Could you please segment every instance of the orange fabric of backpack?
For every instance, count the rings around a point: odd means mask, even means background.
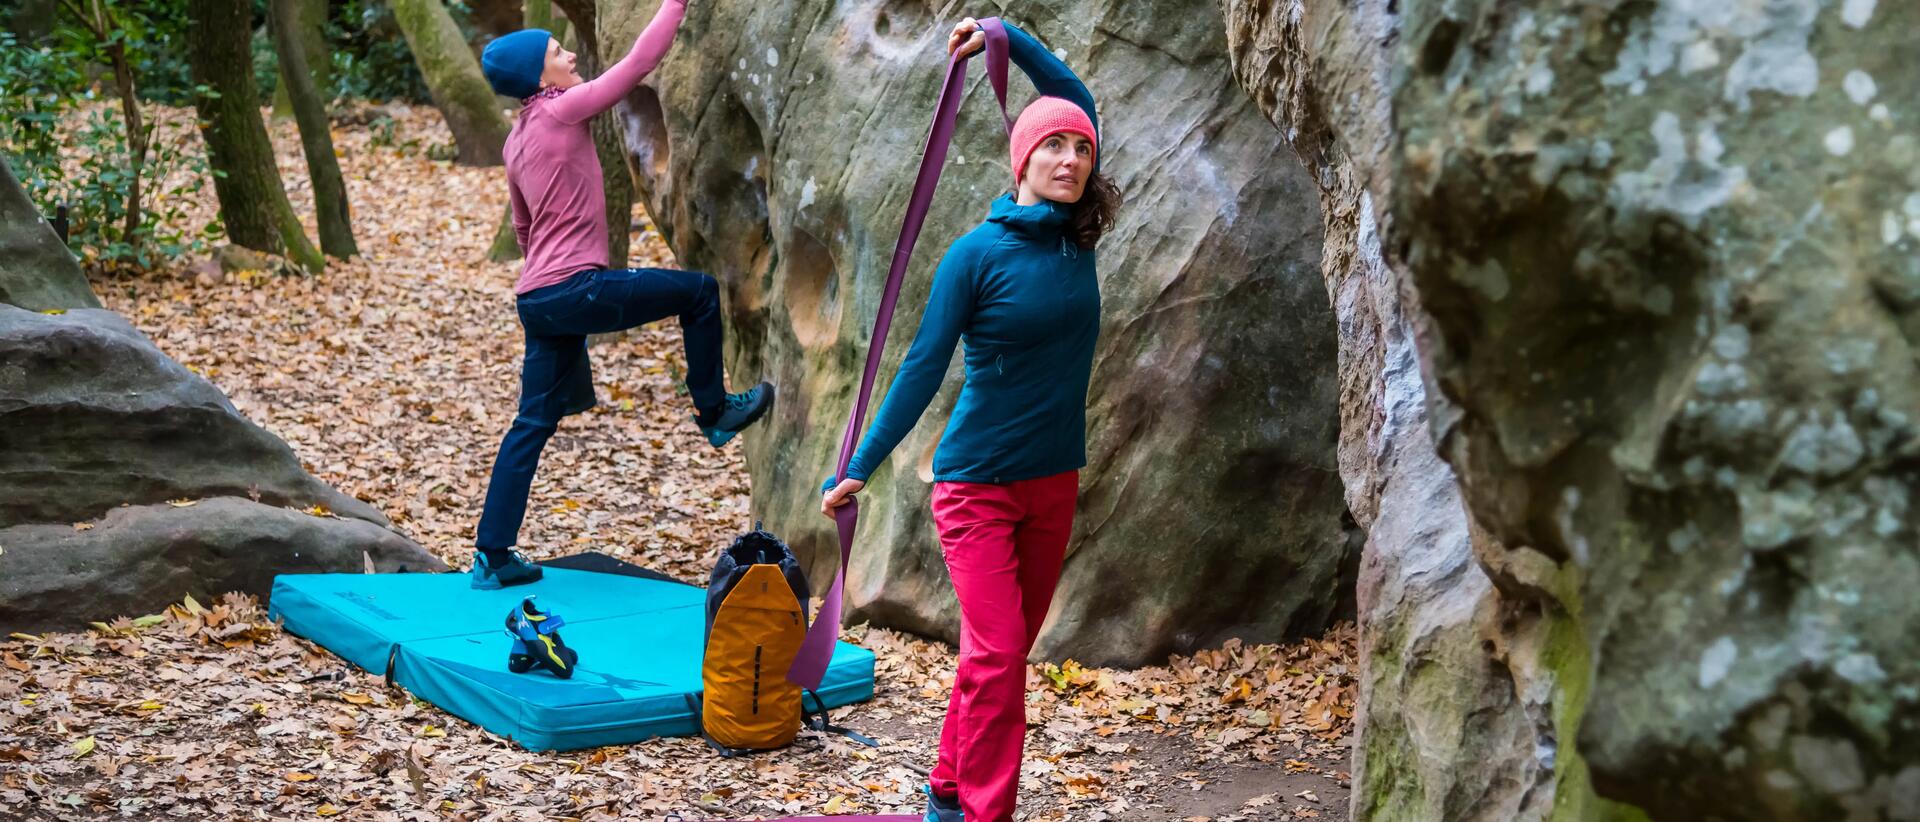
[[[802,724],[802,690],[784,676],[806,637],[808,589],[804,575],[789,548],[766,531],[757,530],[740,537],[722,555],[709,586],[707,638],[703,664],[702,727],[711,741],[731,749],[764,750],[786,746],[795,739]]]

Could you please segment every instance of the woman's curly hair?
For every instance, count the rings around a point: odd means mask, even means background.
[[[1103,174],[1095,172],[1088,182],[1080,200],[1071,206],[1069,233],[1078,245],[1086,249],[1094,248],[1103,235],[1114,226],[1122,197],[1120,189]]]

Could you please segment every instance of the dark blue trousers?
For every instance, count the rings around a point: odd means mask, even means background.
[[[526,292],[517,299],[517,309],[526,337],[518,413],[501,445],[492,473],[475,544],[482,551],[503,551],[516,545],[527,506],[530,486],[541,452],[563,417],[583,412],[596,405],[586,341],[588,334],[612,333],[676,315],[682,327],[687,364],[687,384],[697,412],[707,419],[718,415],[726,397],[721,362],[723,335],[717,282],[704,273],[661,269],[587,270],[564,282]]]

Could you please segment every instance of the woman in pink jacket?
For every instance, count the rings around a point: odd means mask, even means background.
[[[588,126],[590,118],[609,109],[657,66],[671,45],[685,11],[685,0],[665,0],[630,52],[593,81],[582,81],[574,57],[543,29],[522,30],[494,40],[483,51],[482,70],[496,93],[522,100],[524,106],[506,142],[504,152],[515,233],[526,256],[515,290],[525,341],[519,410],[497,456],[477,534],[471,586],[487,589],[536,581],[542,572],[515,550],[539,454],[562,418],[595,405],[586,335],[619,331],[677,315],[685,341],[688,387],[699,429],[718,448],[762,416],[774,400],[774,388],[764,381],[748,391],[727,394],[722,371],[722,330],[718,284],[707,274],[677,270],[609,268],[602,170]]]

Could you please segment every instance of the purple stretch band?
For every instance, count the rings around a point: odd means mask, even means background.
[[[900,288],[942,171],[964,91],[967,58],[951,57],[877,314],[856,403],[844,431],[835,474],[836,483],[843,480],[859,440]],[[789,681],[808,689],[817,689],[828,667],[842,626],[842,603],[845,572],[849,562],[858,516],[858,500],[852,499],[835,511],[840,555],[833,580],[825,595],[825,600],[786,676]],[[1012,131],[1005,104],[1008,72],[1008,37],[998,17],[978,21],[986,36],[985,52],[988,78],[999,104],[1004,124]]]

